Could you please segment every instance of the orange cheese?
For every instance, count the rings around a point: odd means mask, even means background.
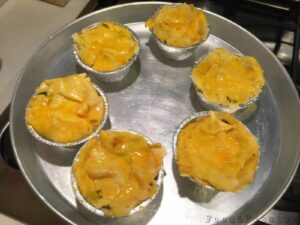
[[[26,113],[26,123],[34,129],[38,134],[49,140],[60,143],[69,143],[81,140],[93,132],[103,119],[104,111],[104,103],[102,97],[99,96],[89,78],[84,74],[75,74],[66,77],[47,80],[43,81],[40,86],[36,89],[35,94],[29,101]]]
[[[190,123],[183,128],[179,136],[177,144],[177,162],[179,167],[179,171],[181,176],[189,177],[200,185],[206,184],[211,186],[217,190],[234,192],[238,191],[253,181],[259,158],[259,146],[256,139],[244,125],[233,117],[231,114],[223,112],[211,112],[206,116],[198,119]]]
[[[257,96],[260,92],[265,83],[262,69],[256,58],[249,56],[238,56],[225,49],[219,48],[209,53],[192,71],[192,79],[197,88],[201,91],[206,100],[215,103],[235,108],[242,104],[246,103],[250,99]]]
[[[154,33],[158,39],[167,44],[172,46],[179,47],[188,47],[193,45],[207,38],[208,32],[208,24],[205,15],[202,10],[198,9],[191,4],[181,3],[183,4],[171,5],[166,5],[161,8],[158,13],[154,18],[150,18],[146,23],[146,26],[150,28]]]
[[[130,210],[145,200],[150,198],[157,192],[157,186],[155,179],[159,172],[162,166],[163,158],[166,153],[160,143],[150,144],[142,136],[128,132],[114,131],[101,131],[100,136],[94,138],[89,141],[80,152],[79,159],[73,163],[73,171],[77,184],[82,195],[90,204],[97,208],[102,210],[106,215],[116,217],[128,215]]]
[[[116,24],[112,22],[99,22],[97,26],[93,28],[84,28],[81,32],[73,34],[72,37],[75,43],[75,47],[80,58],[82,62],[98,71],[109,71],[116,70],[127,64],[130,59],[136,54],[138,47],[137,41],[133,37],[131,33],[124,27]]]

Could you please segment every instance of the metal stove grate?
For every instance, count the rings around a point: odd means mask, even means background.
[[[300,76],[299,72],[300,70],[299,59],[300,37],[300,0],[229,0],[225,1],[215,0],[211,0],[214,2],[221,3],[224,9],[223,14],[227,18],[232,20],[244,27],[253,33],[264,42],[269,49],[274,53],[283,64],[289,73],[297,89],[298,93],[300,93]]]

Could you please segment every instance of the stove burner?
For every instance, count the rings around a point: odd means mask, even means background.
[[[13,153],[12,148],[9,131],[9,123],[7,123],[7,124],[5,127],[2,131],[0,138],[0,153],[2,157],[6,162],[8,165],[16,169],[19,169],[18,165],[17,165],[15,157]]]
[[[12,167],[16,169],[19,169],[15,159],[15,157],[13,153],[12,148],[10,137],[9,128],[9,116],[10,104],[4,111],[0,117],[0,154],[7,164]]]

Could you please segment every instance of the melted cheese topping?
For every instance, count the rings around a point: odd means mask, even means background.
[[[26,112],[26,123],[34,129],[38,134],[49,140],[59,143],[69,143],[79,141],[92,133],[100,123],[102,121],[104,113],[104,103],[102,97],[99,96],[89,78],[84,74],[77,74],[64,77],[47,80],[43,81],[40,86],[36,89],[35,94],[30,100]]]
[[[256,139],[244,125],[233,117],[231,114],[223,112],[210,112],[207,116],[200,118],[195,121],[190,123],[183,128],[179,136],[177,144],[177,161],[179,168],[180,176],[189,177],[200,185],[207,184],[211,186],[217,190],[234,192],[238,191],[253,181],[259,159],[259,146]]]
[[[90,204],[97,208],[102,210],[106,215],[116,217],[129,215],[130,210],[145,200],[150,198],[157,192],[157,186],[155,179],[159,172],[162,166],[163,158],[166,153],[163,147],[159,143],[149,144],[146,139],[139,135],[133,134],[129,132],[111,131],[101,131],[100,136],[91,139],[82,149],[78,160],[74,162],[73,171],[77,184],[82,195]]]
[[[137,41],[133,38],[132,34],[125,28],[112,22],[99,22],[97,27],[93,28],[87,28],[83,29],[80,33],[75,33],[72,37],[75,43],[75,47],[80,58],[83,63],[89,66],[98,71],[111,71],[116,70],[127,64],[130,59],[135,55],[138,49]]]
[[[193,45],[201,41],[205,40],[208,34],[208,24],[205,16],[202,10],[198,9],[191,4],[182,3],[184,4],[166,5],[161,8],[158,13],[154,18],[150,18],[146,23],[146,26],[150,28],[154,33],[158,39],[167,44],[172,46],[179,47],[188,47]]]
[[[252,98],[258,96],[265,83],[262,69],[260,65],[254,57],[246,56],[238,56],[225,49],[220,48],[212,51],[192,70],[192,79],[197,88],[201,91],[206,100],[215,103],[236,108],[245,103]]]

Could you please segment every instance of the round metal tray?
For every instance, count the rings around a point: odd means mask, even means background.
[[[115,6],[104,9],[84,17],[63,28],[48,39],[31,58],[25,67],[17,84],[12,102],[10,115],[11,135],[14,152],[20,168],[27,181],[39,197],[53,210],[71,224],[102,224],[121,225],[162,224],[177,224],[181,225],[231,223],[231,222],[247,224],[256,220],[275,204],[289,184],[296,170],[299,159],[299,144],[300,122],[300,106],[296,91],[287,73],[279,62],[267,48],[251,34],[242,28],[218,15],[206,11],[211,27],[211,34],[207,41],[197,49],[195,57],[181,62],[171,61],[161,56],[149,31],[144,27],[144,22],[163,2],[142,2]],[[84,213],[76,202],[71,186],[70,169],[76,151],[64,152],[58,151],[35,140],[26,129],[24,120],[26,104],[40,82],[45,79],[82,72],[81,68],[76,64],[72,49],[71,35],[84,27],[101,20],[111,20],[128,25],[139,37],[141,44],[141,51],[139,57],[124,80],[111,84],[98,83],[108,97],[109,117],[104,129],[124,129],[135,130],[164,145],[168,152],[164,162],[166,173],[163,186],[153,202],[142,211],[132,216],[115,219],[97,217]],[[242,118],[247,127],[258,137],[261,148],[260,165],[253,183],[248,187],[239,193],[212,192],[201,188],[185,178],[181,178],[178,173],[172,150],[173,137],[177,127],[185,118],[202,109],[190,78],[191,68],[195,60],[216,47],[224,47],[234,52],[254,56],[259,60],[265,72],[267,84],[259,98],[256,112],[250,117]]]

